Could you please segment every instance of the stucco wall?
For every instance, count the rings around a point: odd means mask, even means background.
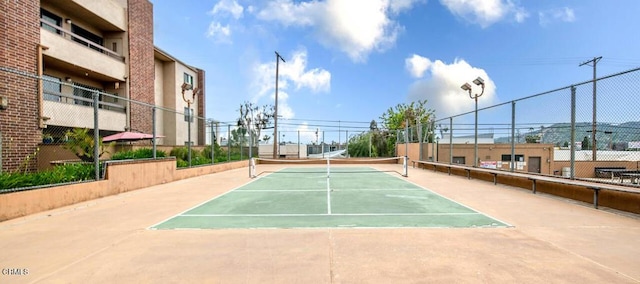
[[[232,162],[180,170],[176,169],[176,159],[166,159],[162,160],[138,161],[127,161],[108,164],[106,179],[101,181],[87,182],[4,194],[0,194],[0,221],[11,219],[94,199],[165,183],[197,176],[228,170],[240,168],[249,166],[247,161]]]
[[[538,180],[536,186],[536,192],[549,194],[583,202],[593,204],[594,191],[584,186],[576,184],[569,184],[542,180]],[[631,190],[628,192],[608,190],[600,190],[599,201],[599,206],[611,208],[618,210],[635,213],[640,213],[640,194]],[[497,179],[497,183],[515,187],[519,187],[528,190],[532,190],[533,183],[528,176],[514,176],[507,174],[498,174]],[[466,176],[468,170],[471,178],[489,182],[493,182],[493,175],[481,172],[483,169],[477,170],[473,167],[459,168],[455,167],[450,169],[451,175]],[[434,170],[438,172],[449,173],[448,164],[438,164],[428,163],[428,165],[417,165],[426,170]]]

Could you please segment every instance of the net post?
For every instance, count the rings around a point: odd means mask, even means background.
[[[330,176],[330,159],[328,158],[326,158],[327,162],[327,178],[331,177]]]
[[[254,178],[256,177],[255,172],[255,161],[253,157],[252,156],[249,160],[249,176],[250,178]]]
[[[403,158],[403,175],[404,177],[408,177],[408,158],[409,157],[405,156]]]

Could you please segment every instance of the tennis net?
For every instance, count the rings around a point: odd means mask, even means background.
[[[250,159],[249,164],[250,177],[254,178],[264,174],[276,172],[290,174],[305,174],[314,173],[326,175],[327,178],[333,175],[337,175],[363,173],[372,173],[387,172],[396,173],[404,177],[408,176],[408,157],[393,157],[391,158],[363,159],[334,159],[330,158],[322,159],[305,159],[299,160],[254,158]]]

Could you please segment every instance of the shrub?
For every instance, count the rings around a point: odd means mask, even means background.
[[[170,156],[172,156],[176,157],[177,160],[188,160],[188,148],[186,147],[176,147],[178,148],[173,148],[170,152]],[[193,156],[193,151],[192,154]]]
[[[142,159],[153,158],[153,149],[149,148],[141,148],[141,149],[126,151],[121,151],[116,153],[112,156],[112,160],[116,160],[137,159]],[[166,152],[157,150],[156,153],[156,157],[157,157],[161,158],[166,157]]]
[[[76,128],[71,131],[67,131],[66,135],[69,139],[63,147],[71,151],[79,158],[83,161],[89,162],[94,160],[94,148],[95,143],[92,136],[88,134],[88,129]],[[99,149],[99,153],[98,158],[107,152],[101,138],[99,138],[98,145]],[[116,144],[113,142],[108,145]]]
[[[4,173],[0,174],[0,190],[38,186],[79,181],[92,180],[95,178],[94,164],[73,163],[57,166],[49,170],[32,173]]]

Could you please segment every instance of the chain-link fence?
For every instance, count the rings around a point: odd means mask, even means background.
[[[0,91],[3,103],[0,112],[0,191],[12,187],[28,187],[44,185],[53,183],[100,179],[104,177],[104,161],[130,159],[157,159],[172,156],[176,158],[178,168],[204,165],[248,158],[248,154],[230,145],[221,148],[219,134],[222,128],[227,129],[230,125],[195,115],[204,109],[194,101],[186,102],[177,95],[172,102],[163,97],[164,106],[153,105],[153,96],[146,102],[127,98],[125,87],[114,84],[98,87],[94,82],[76,78],[65,77],[54,74],[40,76],[2,67],[0,71]],[[188,105],[182,109],[177,108],[183,105]]]
[[[419,159],[499,169],[622,183],[637,182],[640,166],[640,103],[640,68],[584,82],[465,113],[424,123],[405,123],[414,126],[396,130],[379,129],[373,123],[357,122],[324,121],[309,125],[283,120],[276,136],[277,142],[274,148],[273,128],[262,129],[259,135],[255,129],[246,130],[234,123],[220,122],[197,115],[204,108],[177,95],[170,101],[163,99],[163,106],[153,105],[152,97],[147,103],[126,98],[125,86],[111,85],[98,88],[80,79],[51,75],[39,76],[0,67],[0,91],[9,102],[0,115],[0,168],[3,173],[36,172],[45,171],[80,160],[91,166],[84,179],[99,179],[103,170],[99,161],[114,159],[176,157],[179,168],[245,159],[250,156],[273,157],[288,158],[307,158],[332,156],[367,157],[391,157],[411,154],[408,143],[420,144],[415,154]],[[95,140],[103,142],[93,147]]]
[[[421,141],[414,138],[421,131],[431,131],[425,125],[413,127],[397,137],[420,144],[420,150],[429,151],[433,147],[437,153],[433,157],[420,155],[420,160],[434,160],[438,162],[533,173],[624,184],[637,184],[640,173],[640,102],[640,68],[638,68],[589,81],[534,95],[450,117],[437,119],[433,123],[433,141],[423,135]]]

